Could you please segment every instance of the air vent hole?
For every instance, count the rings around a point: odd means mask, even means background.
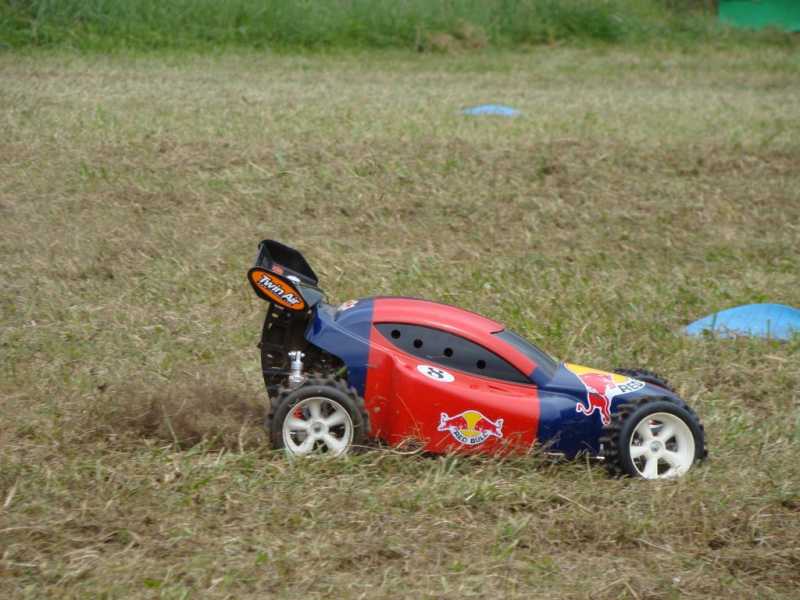
[[[413,345],[414,347],[418,349],[422,347],[423,345],[423,341],[420,339],[418,338],[414,340]]]
[[[400,330],[396,329],[393,329],[391,333],[392,338],[397,339],[401,337],[401,333]]]
[[[476,365],[478,369],[484,369],[486,366],[486,362],[482,359],[477,361]]]
[[[444,349],[443,353],[445,357],[449,357],[448,358],[453,356],[453,349],[448,347]]]

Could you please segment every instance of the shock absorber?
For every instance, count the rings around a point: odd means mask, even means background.
[[[290,373],[288,377],[288,381],[291,386],[296,386],[301,384],[305,381],[305,377],[303,374],[303,359],[305,355],[302,351],[289,351],[288,355],[290,359]]]

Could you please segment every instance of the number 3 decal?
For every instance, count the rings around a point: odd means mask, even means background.
[[[444,383],[451,383],[456,378],[448,372],[440,368],[428,365],[418,365],[417,370],[422,374],[431,379]]]

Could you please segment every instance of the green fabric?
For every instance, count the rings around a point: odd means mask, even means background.
[[[719,0],[719,18],[723,21],[735,26],[758,29],[770,26],[777,27],[789,31],[800,31],[800,0]]]

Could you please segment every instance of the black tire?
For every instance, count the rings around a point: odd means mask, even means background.
[[[326,407],[334,409],[341,407],[348,414],[352,428],[352,437],[343,453],[350,453],[356,448],[364,446],[367,440],[369,429],[368,415],[363,400],[354,389],[341,379],[318,377],[312,377],[301,385],[292,389],[281,388],[271,403],[272,408],[265,421],[265,427],[269,433],[272,447],[276,449],[286,448],[283,427],[285,421],[295,407],[305,400],[317,397],[322,398]],[[288,454],[292,454],[291,449],[287,449]]]
[[[620,368],[614,370],[614,373],[627,376],[647,383],[656,385],[675,393],[676,393],[674,389],[666,378],[650,370],[639,368]]]
[[[642,472],[631,455],[631,444],[634,434],[641,423],[656,413],[667,413],[680,419],[688,428],[694,443],[694,455],[687,469],[707,456],[703,426],[694,411],[684,402],[665,397],[645,397],[623,404],[612,416],[611,422],[606,426],[600,439],[601,451],[608,472],[613,477],[628,476],[638,478],[645,478]],[[664,466],[658,458],[657,468]],[[675,444],[678,438],[670,438]],[[664,448],[669,449],[666,442]]]

